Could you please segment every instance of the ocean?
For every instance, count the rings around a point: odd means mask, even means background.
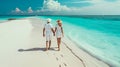
[[[45,20],[45,19],[50,18],[52,19],[52,23],[55,27],[56,23],[57,18],[58,19],[61,19],[63,23],[63,25],[65,36],[72,40],[72,41],[76,43],[76,47],[77,46],[83,49],[92,55],[103,61],[107,63],[113,67],[120,67],[120,16],[100,16],[96,15],[98,16],[34,16],[37,18],[41,18]],[[19,18],[24,18],[21,16],[19,16]],[[8,16],[7,18],[9,18]],[[2,19],[1,17],[0,19]]]

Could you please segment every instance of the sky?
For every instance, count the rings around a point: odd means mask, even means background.
[[[120,15],[120,0],[0,0],[0,15],[5,15],[9,14],[10,15],[40,15],[38,14],[43,15]]]

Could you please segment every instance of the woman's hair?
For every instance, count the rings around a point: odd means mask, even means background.
[[[61,20],[57,20],[58,25],[61,26],[62,26],[62,21]]]
[[[62,22],[60,19],[56,21],[59,23],[63,23]]]

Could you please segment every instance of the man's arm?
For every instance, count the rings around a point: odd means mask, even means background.
[[[55,29],[55,33],[57,29],[57,28],[56,26]]]
[[[55,36],[55,32],[53,28],[51,28],[52,31],[54,36]]]
[[[43,28],[43,38],[45,35],[45,28]]]

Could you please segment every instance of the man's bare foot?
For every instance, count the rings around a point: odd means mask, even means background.
[[[46,51],[48,51],[47,47],[45,50]]]
[[[50,47],[47,49],[50,50]]]

